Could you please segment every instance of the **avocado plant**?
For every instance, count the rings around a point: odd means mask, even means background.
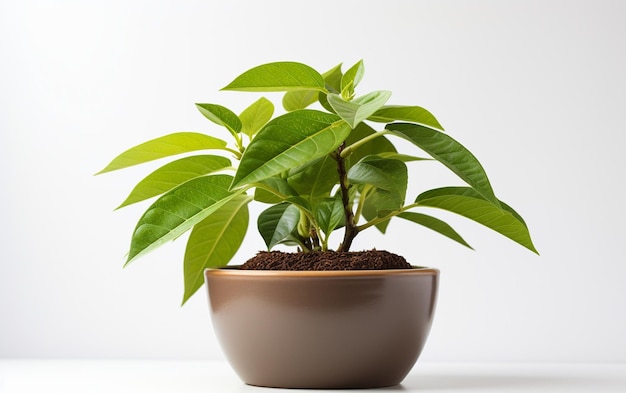
[[[265,97],[257,98],[238,115],[226,107],[211,103],[196,103],[199,112],[230,136],[230,141],[199,132],[178,132],[150,140],[125,151],[111,161],[99,174],[175,155],[184,155],[160,167],[139,182],[120,207],[157,197],[140,218],[134,230],[126,264],[191,230],[184,255],[184,304],[202,285],[205,268],[227,266],[242,243],[249,224],[248,206],[252,201],[270,205],[258,216],[258,229],[269,250],[280,244],[296,246],[298,252],[327,251],[331,234],[340,229],[344,236],[336,248],[339,253],[349,251],[355,236],[372,226],[384,233],[391,219],[397,217],[428,228],[470,248],[466,241],[447,223],[435,217],[414,210],[420,208],[444,209],[475,221],[503,235],[536,253],[526,224],[520,215],[496,197],[483,167],[471,152],[447,134],[433,115],[420,106],[387,105],[392,92],[381,90],[356,96],[355,89],[365,74],[363,60],[343,72],[341,64],[323,73],[298,62],[275,62],[254,67],[238,76],[222,90],[253,92],[283,92],[281,114],[274,116],[275,105]],[[466,185],[427,190],[407,201],[408,161],[436,160],[457,175]],[[395,137],[407,141],[427,157],[399,152],[393,142]]]

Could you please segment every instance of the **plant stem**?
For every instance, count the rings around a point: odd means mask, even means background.
[[[343,149],[340,154],[341,158],[346,158],[356,149],[362,145],[374,139],[385,135],[389,133],[387,130],[383,131],[376,132],[362,139]]]
[[[342,203],[344,210],[345,221],[344,238],[338,250],[341,252],[346,252],[350,249],[352,242],[358,233],[359,231],[355,222],[349,195],[349,185],[347,177],[347,173],[345,165],[345,159],[342,155],[342,152],[345,147],[345,141],[339,147],[334,157],[337,162],[337,170],[339,177],[339,181],[342,199]]]

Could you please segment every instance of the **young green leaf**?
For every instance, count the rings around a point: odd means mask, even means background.
[[[126,264],[155,249],[167,242],[173,240],[188,230],[232,199],[244,192],[243,190],[233,193],[228,190],[233,177],[226,175],[212,175],[192,179],[169,191],[154,202],[141,217],[133,233],[128,258]]]
[[[134,188],[126,199],[117,209],[138,202],[160,195],[193,178],[204,175],[229,167],[232,162],[228,159],[220,156],[206,155],[199,155],[182,158],[167,164],[154,171],[139,182]]]
[[[401,207],[404,202],[408,181],[408,173],[406,165],[401,160],[389,159],[384,159],[377,156],[368,156],[363,159],[351,167],[347,175],[349,181],[354,184],[367,184],[391,193]]]
[[[248,205],[252,198],[245,195],[235,197],[193,227],[187,243],[184,259],[184,279],[185,287],[183,299],[183,304],[204,284],[204,269],[209,268],[215,268],[227,265],[239,248],[246,234],[249,220]]]
[[[416,123],[443,131],[443,128],[434,116],[430,112],[423,108],[418,106],[383,106],[368,118],[368,120],[385,123],[390,123],[396,121],[403,121]]]
[[[414,222],[441,234],[471,249],[473,248],[447,223],[437,218],[424,214],[412,212],[405,212],[396,216],[413,222]]]
[[[289,238],[289,237],[296,228],[300,219],[300,211],[296,206],[285,202],[270,207],[261,213],[258,218],[258,229],[266,244],[269,249]]]
[[[339,180],[337,172],[337,163],[329,154],[304,165],[299,166],[290,170],[287,180],[290,186],[295,190],[297,194],[302,196],[311,201],[320,197],[325,197],[330,196],[330,193]]]
[[[191,132],[178,132],[150,140],[144,143],[140,144],[125,151],[116,157],[102,170],[96,174],[113,171],[170,156],[200,150],[218,149],[225,150],[227,143],[223,140],[199,133]]]
[[[345,72],[341,80],[341,96],[346,100],[350,100],[354,95],[354,90],[359,83],[362,79],[364,75],[364,67],[363,60],[362,59]]]
[[[233,181],[233,189],[248,184],[260,181],[328,154],[334,150],[343,142],[350,132],[350,127],[335,115],[313,110],[299,110],[278,117],[268,123],[249,144],[242,158],[237,172]]]
[[[316,220],[321,230],[328,236],[336,228],[344,224],[345,220],[345,216],[342,201],[338,196],[333,198],[324,198],[315,205],[314,211]]]
[[[518,214],[511,211],[513,209],[502,203],[495,205],[490,201],[473,189],[468,187],[447,187],[427,191],[421,194],[416,198],[415,203],[419,206],[425,206],[443,209],[463,216],[479,223],[501,234],[534,252],[538,254],[532,242],[528,229],[523,221],[518,218]]]
[[[196,104],[196,106],[203,115],[214,123],[227,128],[231,133],[235,134],[240,132],[242,128],[242,122],[236,114],[229,109],[220,105],[204,103],[202,104]]]
[[[325,91],[324,79],[318,72],[309,66],[301,63],[293,62],[276,62],[262,65],[253,68],[240,75],[222,90],[266,92],[301,90],[314,90]]]
[[[284,109],[288,111],[293,111],[301,109],[304,109],[315,102],[318,101],[320,93],[318,90],[297,90],[285,92],[282,102]],[[325,83],[326,89],[332,92],[339,92],[341,80],[341,63],[339,65],[328,71],[322,74]]]
[[[242,132],[252,138],[271,118],[274,112],[274,106],[271,101],[270,101],[264,97],[261,97],[242,112],[239,117],[242,124]]]
[[[328,94],[327,97],[328,102],[337,114],[349,124],[354,129],[360,122],[366,119],[374,113],[387,102],[391,95],[391,91],[375,91],[349,101],[344,100],[340,95],[334,94]]]
[[[499,201],[495,196],[493,190],[486,174],[482,166],[475,156],[461,144],[449,136],[443,133],[421,125],[406,123],[393,123],[387,125],[386,128],[391,133],[408,140],[429,154],[435,159],[443,164],[487,199],[494,204],[499,206]]]
[[[276,204],[284,201],[288,198],[298,194],[289,184],[286,179],[278,177],[271,177],[262,181],[256,186],[255,191],[254,199],[259,202],[265,203]]]

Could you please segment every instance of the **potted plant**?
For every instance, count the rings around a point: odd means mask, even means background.
[[[417,210],[424,208],[444,209],[476,221],[537,253],[524,220],[509,206],[497,198],[481,164],[471,152],[445,132],[432,113],[418,106],[386,105],[392,93],[380,90],[357,96],[355,90],[365,73],[362,60],[344,72],[337,66],[322,74],[302,63],[280,62],[261,65],[242,73],[222,90],[282,93],[283,114],[274,116],[274,104],[264,96],[255,100],[238,115],[222,105],[205,103],[195,104],[202,115],[231,135],[231,142],[204,133],[182,132],[162,136],[134,147],[117,156],[101,173],[193,151],[159,168],[140,181],[120,207],[158,196],[143,214],[133,232],[127,264],[190,230],[184,260],[185,301],[207,282],[213,324],[226,355],[236,372],[249,385],[307,388],[378,387],[398,384],[412,368],[423,346],[432,321],[439,271],[409,265],[402,257],[378,250],[350,251],[353,239],[365,229],[375,228],[384,233],[391,219],[396,217],[424,226],[470,248],[463,238],[446,222]],[[426,160],[441,162],[468,185],[427,190],[407,200],[408,162]],[[298,247],[295,253],[262,252],[243,266],[226,267],[245,238],[249,222],[248,203],[268,204],[256,223],[269,251],[279,244]],[[427,154],[426,158],[399,152],[393,142],[402,139]],[[335,252],[331,250],[331,234],[343,233]]]

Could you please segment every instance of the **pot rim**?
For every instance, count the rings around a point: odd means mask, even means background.
[[[205,275],[218,276],[240,276],[279,277],[366,277],[379,276],[416,275],[439,275],[439,269],[418,266],[414,266],[410,269],[393,269],[371,270],[324,270],[318,271],[270,270],[243,270],[239,269],[240,265],[233,265],[216,268],[209,268],[205,269]]]

